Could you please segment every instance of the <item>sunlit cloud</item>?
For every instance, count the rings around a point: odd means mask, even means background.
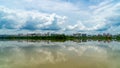
[[[1,23],[0,27],[1,29],[5,28],[3,29],[20,29],[35,30],[57,30],[61,29],[61,25],[65,22],[66,17],[64,16],[60,16],[55,14],[51,14],[43,13],[35,11],[31,11],[15,10],[9,9],[4,7],[0,7],[0,16],[1,14],[0,21],[0,25]]]
[[[69,31],[74,32],[88,32],[88,33],[93,31],[98,32],[108,32],[113,33],[113,31],[115,31],[114,33],[118,32],[120,23],[119,17],[120,17],[119,11],[120,9],[120,1],[116,0],[78,0],[77,1],[73,0],[22,0],[18,2],[17,0],[13,0],[12,2],[9,0],[1,0],[0,3],[1,4],[0,11],[0,26],[1,30],[0,31],[4,31],[4,29],[14,30],[21,30],[19,31],[26,30],[30,30],[34,31],[38,30],[47,31],[45,30],[52,31],[50,30],[58,32],[61,31],[65,32]],[[112,31],[109,30],[113,29],[112,30]],[[114,29],[116,30],[113,30]]]

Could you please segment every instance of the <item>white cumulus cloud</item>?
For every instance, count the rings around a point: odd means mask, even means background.
[[[120,3],[119,2],[117,3],[111,3],[114,1],[110,0],[112,1],[104,1],[97,5],[91,6],[89,6],[91,10],[92,11],[88,13],[91,15],[87,15],[89,16],[85,18],[87,19],[82,20],[78,20],[78,22],[74,25],[67,26],[69,27],[66,29],[70,30],[85,31],[104,31],[105,32],[111,29],[112,27],[112,30],[117,28],[116,32],[117,31],[120,30],[118,28],[120,25],[120,18],[119,20],[120,16],[120,10],[119,6],[120,8]],[[112,33],[112,32],[113,31],[109,32]]]
[[[64,24],[66,17],[64,16],[60,16],[56,14],[52,13],[54,14],[43,13],[36,11],[29,11],[21,10],[11,9],[4,7],[0,7],[0,28],[3,29],[3,28],[6,29],[19,29],[34,30],[59,30],[63,27],[60,25]]]

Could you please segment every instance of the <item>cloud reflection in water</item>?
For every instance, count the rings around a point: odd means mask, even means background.
[[[111,58],[111,56],[109,55],[113,54],[108,52],[108,51],[112,52],[110,47],[107,44],[105,45],[104,46],[99,44],[98,42],[78,43],[70,41],[66,42],[52,42],[48,43],[44,42],[35,42],[37,43],[30,42],[26,42],[8,41],[1,41],[0,48],[0,67],[7,68],[16,68],[14,67],[21,68],[27,67],[32,68],[32,67],[36,68],[48,66],[49,68],[49,65],[54,68],[55,68],[56,64],[58,67],[59,68],[61,64],[63,67],[68,67],[72,68],[71,65],[75,66],[77,65],[79,67],[83,66],[83,68],[87,67],[85,65],[85,63],[88,67],[92,65],[96,67],[99,67],[100,64],[104,68],[105,65],[105,67],[109,67],[109,65],[107,63],[109,62],[109,58]],[[66,63],[66,65],[63,64]],[[116,51],[115,53],[117,54]],[[97,63],[99,64],[98,66]],[[95,62],[96,64],[94,64]],[[118,56],[119,58],[119,55]]]

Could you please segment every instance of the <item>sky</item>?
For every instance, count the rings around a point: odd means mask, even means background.
[[[33,33],[31,32],[38,33],[50,32],[53,33],[66,33],[68,34],[73,33],[77,33],[79,32],[84,33],[88,33],[92,34],[97,33],[107,33],[116,34],[120,33],[120,1],[118,0],[0,0],[0,34],[8,34],[27,33]]]

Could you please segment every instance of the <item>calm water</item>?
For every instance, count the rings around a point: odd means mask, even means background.
[[[120,43],[118,42],[112,42],[108,43],[100,42],[83,42],[81,43],[69,41],[63,42],[49,42],[43,41],[35,42],[17,41],[0,41],[0,68],[120,68]]]

